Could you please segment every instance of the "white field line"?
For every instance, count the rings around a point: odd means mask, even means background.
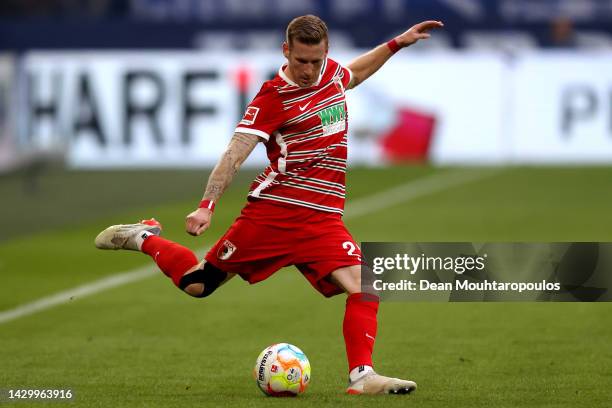
[[[469,183],[490,177],[498,173],[497,170],[488,169],[484,170],[478,169],[468,169],[464,170],[447,172],[417,179],[398,185],[387,190],[370,195],[347,203],[344,219],[357,218],[375,212],[428,195],[442,191],[452,187]]]
[[[66,303],[78,298],[82,298],[102,291],[134,282],[156,275],[155,269],[150,266],[142,267],[97,280],[90,283],[60,292],[50,296],[44,297],[32,302],[24,304],[14,308],[0,312],[0,324],[47,309],[51,308],[60,304]]]
[[[498,172],[490,170],[483,171],[479,170],[473,170],[453,171],[413,180],[384,191],[362,198],[353,201],[347,205],[345,219],[355,218],[406,202],[456,186],[476,181],[492,176]],[[73,300],[86,297],[110,289],[146,279],[159,274],[155,266],[146,266],[110,276],[64,291],[0,312],[0,324],[39,312]]]

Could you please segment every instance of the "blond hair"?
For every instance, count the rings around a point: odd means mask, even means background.
[[[323,20],[314,15],[305,15],[293,19],[286,28],[286,42],[291,46],[293,41],[296,40],[304,44],[313,45],[319,44],[321,41],[325,41],[327,46],[328,40],[328,31],[327,26]]]

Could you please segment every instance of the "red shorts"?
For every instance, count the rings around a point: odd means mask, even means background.
[[[295,205],[281,203],[269,200],[256,199],[248,202],[237,219],[225,234],[206,255],[205,259],[218,268],[226,272],[236,273],[251,284],[264,280],[283,267],[295,265],[314,287],[327,298],[343,292],[341,289],[326,278],[333,271],[342,267],[361,264],[361,251],[346,228],[339,214],[319,211]]]

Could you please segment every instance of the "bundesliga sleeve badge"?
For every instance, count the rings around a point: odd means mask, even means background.
[[[243,125],[251,125],[255,123],[255,120],[258,114],[260,109],[257,107],[249,106],[246,110],[244,115],[242,119],[239,123]]]

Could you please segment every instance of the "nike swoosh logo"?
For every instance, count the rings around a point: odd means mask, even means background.
[[[365,333],[365,336],[370,339],[375,340],[375,338],[367,333]]]
[[[310,105],[311,101],[309,101],[306,105],[302,106],[299,106],[300,111],[303,111]]]

